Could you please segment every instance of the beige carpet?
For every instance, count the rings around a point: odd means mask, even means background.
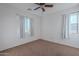
[[[7,50],[0,52],[1,53],[6,54],[8,56],[79,56],[79,49],[70,47],[64,45],[53,43],[39,39],[39,40],[34,41],[30,43],[21,45]]]

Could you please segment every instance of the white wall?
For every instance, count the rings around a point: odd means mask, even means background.
[[[63,31],[62,28],[63,30],[63,14],[66,14],[77,11],[79,10],[79,7],[77,6],[70,8],[65,10],[59,11],[55,13],[49,14],[44,16],[42,20],[42,26],[43,24],[42,29],[42,35],[43,39],[53,42],[56,42],[62,44],[68,45],[74,47],[79,48],[79,39],[74,40],[73,38],[73,40],[67,39],[62,39],[62,35]]]
[[[31,14],[26,12],[21,11],[16,8],[13,7],[7,4],[0,4],[0,50],[4,50],[12,47],[26,43],[37,39],[39,37],[40,33],[40,22],[39,24],[40,17],[39,17],[36,15]],[[18,19],[18,15],[16,14],[25,15],[31,18],[33,22],[33,36],[31,37],[29,37],[25,39],[20,39],[19,35],[20,31],[20,20]]]

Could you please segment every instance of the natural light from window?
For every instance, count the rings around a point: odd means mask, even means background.
[[[75,12],[77,13],[66,14],[65,17],[66,22],[65,25],[65,32],[64,32],[65,34],[65,38],[70,39],[79,39],[79,12]]]
[[[25,31],[26,33],[30,33],[30,19],[27,17],[25,17],[25,21],[23,22],[25,22],[24,26],[25,24]]]

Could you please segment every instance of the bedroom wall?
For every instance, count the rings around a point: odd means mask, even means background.
[[[42,25],[42,35],[43,39],[53,42],[56,42],[62,44],[68,45],[74,47],[79,48],[79,39],[70,39],[72,40],[68,39],[62,39],[62,35],[63,31],[62,28],[63,30],[63,14],[67,14],[73,12],[79,11],[79,7],[77,6],[73,7],[72,7],[68,9],[60,11],[46,15],[43,16],[42,23],[43,27]]]
[[[0,4],[0,51],[3,50],[13,47],[19,45],[29,42],[35,40],[39,37],[40,33],[40,22],[39,24],[40,20],[40,17],[36,15],[31,14],[17,9],[18,8],[15,8],[7,4]],[[33,36],[32,37],[28,37],[25,39],[20,39],[20,33],[19,35],[20,31],[20,20],[18,18],[18,14],[21,15],[25,15],[29,17],[30,17],[30,18],[33,22],[33,29],[32,27],[33,31]]]

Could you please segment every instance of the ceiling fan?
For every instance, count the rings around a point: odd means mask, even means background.
[[[52,4],[42,3],[33,3],[39,6],[32,10],[38,10],[40,7],[44,13],[45,11],[45,7],[49,7],[50,8],[54,6]],[[30,9],[29,8],[29,10],[30,10]]]
[[[51,3],[50,5],[45,3],[34,3],[40,6],[34,9],[35,10],[36,10],[40,8],[41,8],[44,13],[45,11],[45,7],[53,7],[53,5]]]

